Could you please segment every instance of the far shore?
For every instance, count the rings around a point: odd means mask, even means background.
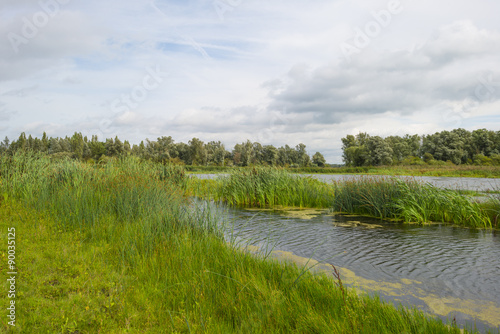
[[[292,173],[305,174],[326,174],[367,175],[422,176],[445,177],[487,178],[500,178],[500,166],[453,165],[412,165],[406,166],[398,165],[396,166],[380,166],[374,167],[370,166],[364,167],[303,167],[297,168],[289,167],[285,169]],[[235,169],[241,168],[245,169],[260,168],[257,166],[238,167],[226,166],[185,166],[187,172],[193,174],[204,174],[227,173]]]

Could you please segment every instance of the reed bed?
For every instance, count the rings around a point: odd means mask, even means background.
[[[186,198],[182,171],[173,170],[132,159],[111,161],[104,165],[87,165],[70,161],[52,162],[42,155],[17,155],[13,157],[0,156],[0,227],[5,230],[9,227],[16,227],[16,238],[19,291],[16,328],[11,328],[3,320],[0,325],[4,332],[44,333],[49,332],[74,333],[121,332],[207,332],[228,333],[232,332],[397,333],[461,333],[455,324],[446,325],[414,309],[397,309],[374,298],[356,295],[354,291],[344,289],[338,276],[335,281],[324,275],[314,275],[294,265],[268,261],[244,252],[225,242],[217,226],[217,220],[209,206],[197,206]],[[0,301],[7,303],[6,294],[1,294]]]
[[[270,168],[255,168],[251,170],[245,169],[234,170],[227,175],[211,180],[202,180],[192,177],[187,187],[193,195],[217,201],[222,201],[232,206],[265,208],[270,207],[290,207],[329,208],[336,212],[365,215],[385,219],[390,219],[412,223],[446,222],[474,228],[490,228],[497,225],[500,203],[491,200],[488,204],[474,202],[471,193],[441,189],[411,178],[402,179],[393,177],[367,176],[339,181],[327,184],[310,177],[301,177],[282,169]]]
[[[343,212],[373,216],[382,219],[386,218],[420,223],[435,222],[447,222],[471,227],[486,228],[492,228],[492,222],[486,210],[481,204],[477,203],[469,196],[455,191],[440,189],[429,184],[409,179],[404,180],[391,177],[372,177],[367,176],[354,179],[333,182],[335,197],[333,203],[333,210]]]
[[[193,179],[192,187],[194,194],[204,197],[208,197],[217,201],[222,201],[232,206],[249,207],[259,207],[259,208],[280,206],[291,207],[328,207],[331,203],[333,199],[333,190],[331,186],[310,177],[302,177],[290,173],[285,170],[277,168],[254,168],[250,170],[246,169],[234,170],[226,176],[220,176],[214,180],[201,180]]]

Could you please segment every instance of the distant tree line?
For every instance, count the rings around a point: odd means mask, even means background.
[[[176,143],[170,136],[157,138],[156,142],[147,139],[138,145],[131,145],[127,140],[121,141],[118,137],[105,139],[105,141],[100,141],[94,134],[90,139],[80,133],[74,133],[72,137],[58,138],[48,137],[44,131],[41,139],[22,133],[17,140],[11,142],[7,137],[0,144],[0,154],[12,155],[18,151],[28,151],[41,152],[56,157],[66,157],[93,162],[101,161],[113,157],[117,157],[125,155],[132,155],[145,159],[163,163],[171,163],[183,165],[214,166],[253,166],[258,165],[292,167],[304,167],[313,166],[324,167],[326,163],[325,159],[321,153],[317,152],[311,157],[306,153],[306,145],[301,143],[293,148],[287,145],[277,148],[272,145],[262,145],[257,142],[248,141],[235,145],[232,151],[228,151],[220,141],[211,141],[206,143],[195,137],[187,143]]]
[[[356,135],[349,135],[342,139],[343,161],[347,166],[372,166],[401,164],[406,165],[431,164],[451,164],[500,165],[500,131],[494,131],[483,129],[471,131],[459,128],[451,131],[441,131],[434,134],[421,136],[417,135],[391,136],[384,138],[377,136],[371,136],[366,133],[360,133]]]

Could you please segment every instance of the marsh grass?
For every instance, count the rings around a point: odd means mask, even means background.
[[[285,170],[276,168],[254,168],[252,169],[240,169],[231,171],[228,175],[218,177],[212,180],[200,180],[193,178],[191,187],[196,195],[224,202],[232,206],[247,207],[258,207],[262,208],[279,206],[292,207],[307,207],[311,208],[318,207],[328,207],[333,199],[332,187],[311,177],[301,177],[290,173]]]
[[[1,320],[2,331],[20,333],[124,333],[192,332],[197,333],[263,332],[366,333],[461,333],[457,326],[446,326],[439,320],[430,318],[415,309],[399,309],[366,295],[358,296],[353,290],[340,289],[327,275],[314,275],[295,265],[269,261],[244,252],[224,240],[217,226],[217,217],[205,206],[201,208],[184,196],[183,181],[175,172],[167,177],[164,168],[133,159],[113,161],[97,166],[67,161],[52,162],[41,156],[0,157],[0,204],[1,228],[16,227],[18,281],[16,327],[7,326],[5,318]],[[6,294],[0,294],[1,305],[6,305]],[[6,244],[4,232],[1,243]],[[2,249],[2,260],[7,255]]]
[[[440,189],[429,184],[410,179],[403,180],[389,177],[374,177],[367,176],[359,178],[334,182],[335,196],[333,203],[333,210],[343,212],[362,214],[377,217],[381,219],[386,218],[420,223],[433,222],[444,222],[479,228],[492,228],[491,220],[484,207],[474,201],[469,195],[450,190]]]
[[[490,194],[488,200],[484,201],[483,201],[479,204],[489,217],[492,225],[493,227],[498,228],[500,227],[500,195],[498,194],[498,190],[496,190]]]
[[[442,222],[477,228],[491,228],[498,220],[493,213],[500,210],[500,203],[491,201],[487,204],[477,203],[473,198],[474,192],[460,191],[443,189],[409,178],[402,179],[393,177],[375,176],[366,176],[325,183],[310,177],[303,177],[292,174],[283,169],[269,168],[255,168],[250,170],[240,169],[223,176],[209,180],[192,177],[186,187],[193,195],[217,201],[222,201],[232,206],[265,208],[272,207],[331,208],[334,212],[352,213],[376,217],[380,219],[391,219],[412,223]]]

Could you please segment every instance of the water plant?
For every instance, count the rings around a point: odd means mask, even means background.
[[[228,204],[236,206],[259,207],[289,206],[300,207],[328,207],[333,199],[333,192],[331,186],[310,177],[302,177],[290,173],[283,169],[277,168],[264,168],[243,169],[232,170],[229,174],[220,176],[213,180],[198,180],[193,178],[192,183],[192,187],[195,195],[212,198],[217,201],[223,201]]]
[[[487,213],[481,205],[473,200],[471,196],[455,191],[437,188],[427,183],[420,182],[410,178],[404,179],[389,177],[375,177],[366,176],[358,178],[333,182],[335,195],[333,203],[333,210],[343,212],[362,214],[377,217],[382,219],[386,218],[420,223],[435,222],[445,222],[458,224],[466,226],[485,228],[492,228],[491,220]]]

